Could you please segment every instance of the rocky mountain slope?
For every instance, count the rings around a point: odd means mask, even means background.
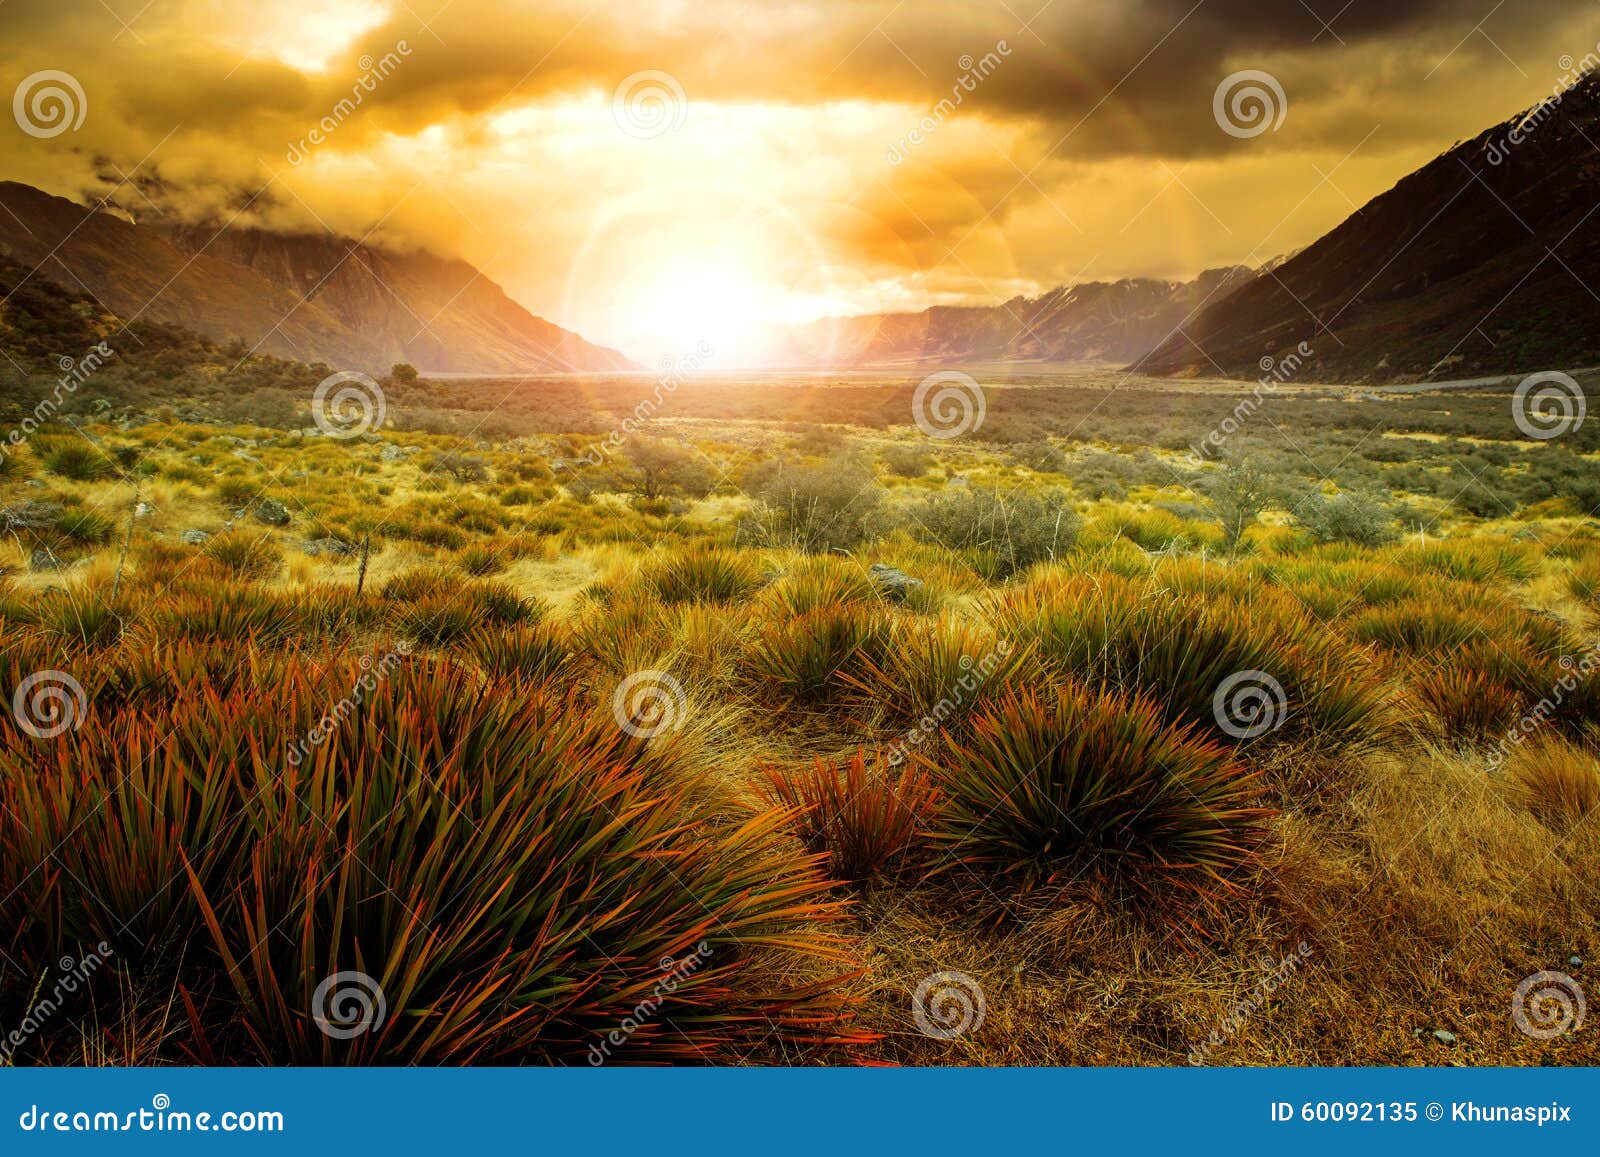
[[[334,236],[280,235],[251,230],[136,224],[110,212],[98,212],[16,182],[0,182],[0,250],[67,288],[91,295],[116,315],[183,326],[220,341],[238,341],[263,353],[377,373],[400,361],[434,372],[497,373],[618,370],[632,367],[625,357],[528,313],[470,264],[421,252],[397,253]]]

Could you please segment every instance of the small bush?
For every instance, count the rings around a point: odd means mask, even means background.
[[[97,481],[109,478],[117,474],[114,461],[96,447],[83,442],[71,441],[52,447],[44,454],[43,465],[48,472],[73,481]]]
[[[885,449],[881,455],[886,471],[892,475],[905,478],[915,478],[927,473],[935,458],[927,450],[915,445],[895,444]]]
[[[1506,769],[1508,782],[1515,797],[1544,822],[1559,829],[1569,828],[1590,816],[1600,804],[1600,761],[1583,749],[1558,739],[1520,745],[1507,762]]]
[[[1294,521],[1320,543],[1344,542],[1370,547],[1392,542],[1396,536],[1393,518],[1377,498],[1358,492],[1344,492],[1330,498],[1314,491],[1293,504]]]
[[[830,874],[840,880],[858,882],[892,874],[911,861],[932,818],[937,797],[925,772],[911,768],[897,776],[881,763],[872,770],[863,751],[839,765],[819,759],[810,770],[790,771],[772,767],[763,769],[765,797],[772,805],[798,809],[793,824],[809,852],[827,854]]]
[[[764,545],[780,546],[815,554],[855,548],[878,533],[882,498],[874,470],[857,460],[843,455],[818,465],[800,465],[770,460],[753,469],[744,487],[756,500],[759,509],[741,526],[742,536]]]
[[[244,580],[265,581],[276,576],[283,562],[282,552],[266,536],[243,531],[232,531],[217,535],[205,543],[202,554],[224,568],[233,577]]]
[[[1081,522],[1065,493],[1056,490],[1040,493],[1021,491],[1010,493],[968,487],[935,495],[910,508],[911,532],[924,541],[934,542],[953,550],[978,553],[986,564],[981,567],[992,579],[1003,580],[1034,564],[1059,558],[1075,545]]]
[[[1167,725],[1153,705],[1067,683],[1052,692],[1013,691],[976,713],[969,738],[950,741],[948,756],[927,765],[944,797],[936,839],[966,862],[1048,878],[1070,862],[1087,856],[1117,874],[1194,875],[1219,885],[1251,858],[1261,839],[1263,813],[1257,806],[1257,782],[1223,748],[1201,741],[1192,731]]]

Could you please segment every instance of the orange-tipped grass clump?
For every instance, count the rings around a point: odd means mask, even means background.
[[[1559,739],[1548,738],[1519,746],[1505,763],[1507,782],[1514,797],[1548,825],[1565,830],[1591,816],[1600,805],[1600,759],[1583,748]]]
[[[0,843],[0,913],[11,930],[8,949],[29,970],[45,969],[81,943],[109,939],[130,984],[184,994],[189,1023],[179,1031],[191,1054],[270,1063],[709,1062],[733,1060],[771,1034],[791,1042],[851,1036],[837,975],[848,954],[830,926],[840,912],[814,857],[803,857],[784,834],[793,814],[773,809],[739,822],[701,813],[652,786],[644,745],[569,697],[477,678],[470,670],[413,658],[377,673],[352,662],[277,670],[272,687],[199,688],[176,704],[98,712],[92,725],[43,743],[0,733],[0,804],[21,808],[37,822],[5,827]],[[341,1016],[329,979],[353,971],[383,995],[385,1016],[352,1038],[326,1034],[318,1025]]]
[[[756,692],[781,700],[822,703],[839,699],[847,687],[845,677],[864,669],[867,662],[881,661],[891,637],[889,618],[879,608],[858,603],[843,602],[821,605],[794,617],[764,624],[749,641],[743,663],[754,681]]]
[[[972,719],[968,737],[949,740],[947,753],[933,760],[917,755],[943,796],[935,839],[954,859],[993,870],[1047,881],[1088,869],[1132,880],[1144,875],[1222,886],[1250,863],[1260,844],[1267,812],[1260,807],[1258,781],[1225,747],[1205,741],[1195,729],[1168,725],[1154,704],[1069,683],[1048,691],[1013,691],[981,708]]]
[[[763,582],[762,568],[757,557],[745,552],[713,548],[697,547],[668,557],[652,565],[646,572],[645,581],[648,587],[662,603],[670,605],[683,603],[724,604],[739,602],[749,597]]]
[[[1389,725],[1383,680],[1368,655],[1326,629],[1284,593],[1258,590],[1248,598],[1182,598],[1158,587],[1106,576],[1072,576],[1045,571],[1024,586],[1001,595],[991,606],[997,629],[1006,637],[1035,643],[1040,660],[1067,677],[1115,690],[1135,690],[1159,706],[1170,720],[1209,729],[1219,740],[1259,742],[1302,738],[1344,747],[1371,744]],[[1254,708],[1247,717],[1236,714],[1244,701]]]
[[[807,769],[762,768],[761,792],[769,804],[795,810],[794,828],[810,852],[827,854],[830,874],[837,879],[853,883],[891,875],[916,863],[932,820],[937,795],[925,771],[911,766],[897,773],[881,758],[872,766],[862,750],[840,764],[821,759]]]

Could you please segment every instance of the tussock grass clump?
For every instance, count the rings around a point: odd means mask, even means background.
[[[1582,821],[1600,807],[1600,761],[1589,751],[1557,738],[1521,745],[1506,762],[1507,780],[1514,797],[1547,824],[1562,830]]]
[[[52,533],[74,544],[82,546],[98,546],[109,542],[115,530],[115,525],[110,517],[96,510],[68,507],[57,520]]]
[[[479,628],[464,640],[462,654],[480,669],[495,678],[535,682],[545,681],[561,673],[574,658],[573,640],[565,629],[547,622],[508,628],[492,625]]]
[[[1257,742],[1301,738],[1338,745],[1367,744],[1386,729],[1385,688],[1369,657],[1320,625],[1287,596],[1262,590],[1246,601],[1223,597],[1189,598],[1106,576],[1071,576],[1049,570],[991,604],[998,630],[1009,638],[1036,643],[1040,659],[1064,675],[1111,689],[1136,690],[1159,705],[1171,720],[1208,729],[1219,739]]]
[[[796,809],[793,825],[809,851],[827,854],[830,875],[839,880],[858,882],[889,875],[913,863],[931,824],[938,796],[924,770],[911,767],[896,775],[881,761],[872,768],[864,752],[859,752],[839,764],[820,759],[809,769],[763,768],[763,793],[770,804]]]
[[[118,966],[134,988],[182,989],[193,1011],[180,1033],[193,1056],[274,1063],[729,1062],[772,1033],[792,1042],[825,1034],[848,1037],[836,975],[844,948],[829,926],[840,912],[817,865],[782,834],[789,813],[769,810],[739,824],[689,813],[683,800],[662,798],[640,766],[645,747],[567,699],[481,682],[458,670],[413,659],[391,671],[316,744],[303,738],[362,670],[350,662],[322,672],[291,665],[268,697],[245,688],[190,696],[169,713],[122,709],[48,743],[20,743],[0,735],[0,803],[38,821],[5,827],[0,853],[0,912],[9,927],[8,953],[36,973],[82,943],[115,937]],[[386,1017],[346,1040],[321,1032],[317,1020],[345,1015],[324,982],[340,971],[363,971],[383,993]],[[611,1035],[647,999],[654,1013],[619,1045]],[[59,849],[61,873],[37,871]]]
[[[103,480],[114,476],[117,471],[113,460],[96,447],[82,441],[66,440],[59,443],[50,445],[42,450],[42,462],[47,472],[74,481],[89,482]]]
[[[233,577],[245,580],[264,581],[275,577],[281,568],[283,560],[282,552],[272,543],[269,536],[245,531],[229,531],[211,538],[203,547],[204,556],[223,567]]]
[[[503,572],[510,565],[511,558],[491,544],[476,544],[464,548],[456,555],[456,562],[466,574],[475,577],[484,577]]]
[[[798,561],[762,592],[760,601],[765,608],[786,616],[796,616],[820,607],[843,603],[881,602],[882,598],[865,567],[851,559],[823,556],[805,558]]]
[[[39,629],[70,647],[87,650],[98,649],[112,645],[122,634],[128,615],[127,606],[113,606],[109,601],[109,593],[88,589],[59,593],[40,600],[33,610],[32,619]]]
[[[1026,675],[1041,683],[1046,673],[1031,662],[1029,647],[1005,638],[988,625],[947,613],[937,618],[898,623],[880,658],[863,657],[858,671],[840,676],[865,703],[879,706],[888,718],[902,724],[927,718],[940,727],[954,728],[984,697],[993,695]]]
[[[857,603],[844,602],[816,607],[792,618],[768,623],[752,637],[745,655],[746,668],[760,684],[783,698],[819,704],[837,697],[846,687],[840,676],[851,666],[858,667],[869,661],[881,661],[890,636],[888,615],[879,609]]]
[[[1520,713],[1522,696],[1494,673],[1463,662],[1448,661],[1415,681],[1414,688],[1418,699],[1435,716],[1445,741],[1464,741],[1475,744],[1502,733],[1515,722]]]
[[[665,604],[696,603],[725,604],[743,601],[763,583],[763,572],[758,558],[746,552],[712,548],[695,548],[672,556],[654,565],[646,573],[645,580],[650,590]]]
[[[462,585],[460,576],[443,567],[423,566],[402,571],[386,580],[380,589],[380,595],[385,600],[398,603],[412,602],[426,597],[458,591]]]
[[[1492,538],[1471,538],[1430,543],[1425,546],[1408,546],[1394,553],[1398,565],[1443,575],[1456,581],[1478,583],[1527,582],[1539,572],[1539,555],[1537,549],[1527,544]]]
[[[263,646],[277,646],[287,641],[300,628],[300,618],[292,604],[275,595],[255,588],[226,583],[208,587],[198,586],[178,592],[156,604],[147,616],[148,632],[156,638],[187,639],[202,642],[251,642]]]
[[[962,861],[999,870],[1047,878],[1088,856],[1111,874],[1155,872],[1163,876],[1195,876],[1219,885],[1248,861],[1260,843],[1264,813],[1257,805],[1258,784],[1225,748],[1202,740],[1193,729],[1170,726],[1154,704],[1069,683],[1049,691],[1012,691],[975,713],[969,737],[951,740],[947,754],[936,761],[923,760],[944,797],[935,839]]]
[[[1567,574],[1566,580],[1568,592],[1592,609],[1600,608],[1600,554],[1583,559],[1574,564]]]

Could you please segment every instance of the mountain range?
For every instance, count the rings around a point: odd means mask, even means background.
[[[1306,342],[1314,352],[1314,378],[1329,381],[1436,380],[1600,364],[1600,86],[1600,77],[1589,76],[1561,94],[1557,103],[1542,104],[1449,150],[1365,205],[1334,230],[1272,271],[1209,305],[1132,368],[1148,373],[1256,376],[1259,359]]]
[[[377,374],[402,361],[431,372],[512,373],[539,371],[611,371],[634,368],[628,358],[528,313],[471,264],[422,251],[396,252],[332,235],[277,234],[255,230],[131,222],[112,212],[92,209],[15,182],[0,182],[0,252],[69,289],[88,294],[114,315],[180,326],[220,341],[238,341],[261,353]]]
[[[1590,75],[1549,100],[1450,149],[1372,200],[1318,242],[1256,270],[1240,266],[1209,270],[1189,282],[1140,278],[1082,283],[995,305],[936,307],[924,311],[827,319],[763,332],[761,362],[778,367],[911,366],[997,360],[1118,363],[1148,375],[1258,376],[1262,360],[1305,343],[1314,353],[1310,375],[1321,381],[1422,381],[1595,365],[1600,359],[1600,79]],[[624,356],[530,314],[470,264],[420,251],[398,252],[338,237],[132,222],[13,182],[0,182],[0,252],[129,319],[164,322],[278,356],[376,372],[402,361],[432,372],[612,371],[637,368]]]

